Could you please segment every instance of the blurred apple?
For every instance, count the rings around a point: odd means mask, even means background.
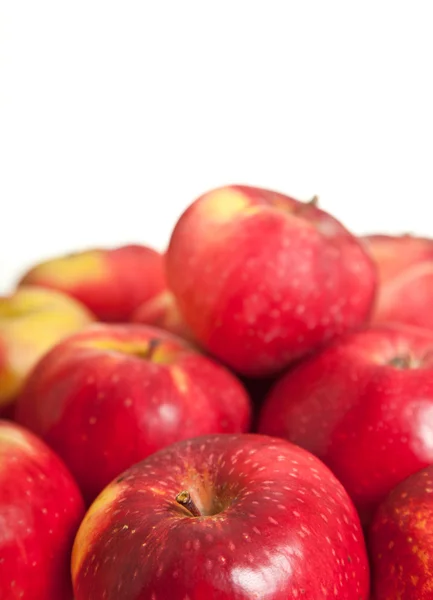
[[[79,302],[62,293],[35,286],[22,286],[9,296],[0,297],[0,410],[2,414],[11,410],[14,399],[20,390],[27,375],[44,353],[48,350],[57,342],[94,321],[93,315]]]
[[[116,248],[92,249],[50,259],[31,268],[21,279],[20,284],[35,284],[62,291],[76,298],[88,307],[101,321],[114,322],[127,322],[138,306],[161,291],[165,288],[164,259],[160,253],[146,246],[138,245],[127,245]]]
[[[180,313],[179,308],[173,294],[167,288],[157,295],[146,301],[138,307],[131,317],[131,322],[139,323],[158,327],[181,337],[192,342],[194,341],[192,333]]]
[[[433,328],[433,240],[409,235],[396,236],[382,235],[372,235],[364,237],[366,247],[377,264],[379,276],[379,288],[372,320],[377,323],[392,322],[399,322],[411,325]]]

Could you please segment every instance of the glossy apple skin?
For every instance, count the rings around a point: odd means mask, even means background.
[[[251,415],[250,400],[240,381],[226,369],[192,349],[186,342],[161,330],[142,325],[120,325],[98,324],[58,345],[39,362],[17,400],[15,419],[39,435],[63,458],[78,482],[88,503],[116,476],[131,465],[159,449],[178,440],[202,434],[223,432],[234,433],[248,431]],[[146,358],[155,339],[158,346],[153,351],[152,358]]]
[[[375,292],[376,272],[372,261],[359,242],[335,219],[312,203],[304,203],[272,191],[246,186],[233,185],[210,191],[192,203],[182,215],[174,228],[166,256],[168,284],[176,298],[182,315],[198,341],[209,351],[242,375],[265,376],[278,372],[299,357],[303,356],[339,335],[362,325],[369,316]]]
[[[167,289],[141,304],[132,315],[130,321],[134,323],[139,323],[149,325],[163,329],[181,337],[189,341],[194,342],[193,335],[180,313],[176,300],[172,293]]]
[[[99,248],[78,252],[65,256],[56,257],[36,265],[23,275],[19,284],[34,284],[62,291],[76,298],[89,308],[101,322],[128,322],[133,311],[145,301],[157,294],[166,287],[163,255],[149,247],[135,244],[112,248]]]
[[[372,578],[376,600],[430,600],[433,596],[433,553],[433,466],[430,465],[401,482],[382,503],[376,513],[369,534],[369,545],[373,571]]]
[[[83,328],[94,321],[94,317],[84,305],[62,293],[35,286],[24,286],[8,296],[0,297],[0,416],[10,415],[15,398],[29,373],[39,359],[56,343],[67,336]]]
[[[103,589],[107,599],[138,600],[252,600],[281,600],[338,598],[342,600],[369,600],[369,574],[364,539],[357,514],[343,487],[321,462],[305,451],[282,440],[253,434],[204,436],[177,443],[153,455],[131,468],[105,489],[87,513],[75,540],[72,561],[75,600],[102,598]],[[194,517],[174,500],[181,490],[188,490],[203,516]]]
[[[380,235],[371,235],[364,238],[365,246],[371,254],[377,265],[379,277],[379,287],[372,319],[374,323],[396,322],[433,329],[433,312],[431,308],[433,304],[433,240],[409,235],[396,236]]]
[[[433,447],[431,442],[433,431],[433,333],[427,330],[396,325],[377,327],[346,336],[297,366],[278,381],[266,399],[260,416],[258,429],[261,433],[280,436],[304,447],[325,462],[342,482],[358,509],[364,525],[370,520],[372,512],[396,484],[433,461]],[[419,363],[419,368],[397,368],[390,363],[394,358],[412,356],[412,360]]]
[[[5,600],[72,600],[72,590],[70,570],[70,560],[73,541],[84,514],[84,504],[77,486],[64,464],[41,440],[16,424],[0,420],[0,599]]]

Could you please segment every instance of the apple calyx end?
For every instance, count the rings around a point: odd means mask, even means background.
[[[190,512],[193,517],[198,517],[202,516],[199,510],[192,499],[190,494],[186,489],[176,495],[176,502],[185,508]]]

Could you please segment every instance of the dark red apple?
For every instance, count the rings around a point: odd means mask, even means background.
[[[14,423],[0,420],[0,600],[72,600],[72,590],[70,568],[71,551],[75,535],[84,513],[84,504],[77,485],[63,463],[48,446],[30,432]]]
[[[395,485],[411,474],[433,462],[433,331],[396,325],[379,327],[346,336],[297,366],[278,381],[265,401],[259,421],[259,432],[283,437],[304,447],[324,461],[342,482],[360,512],[363,522],[367,523],[373,510]]]
[[[363,535],[357,514],[342,485],[320,461],[302,449],[282,440],[253,434],[229,435],[205,436],[177,443],[151,456],[128,470],[104,490],[89,510],[79,530],[74,544],[72,566],[75,600],[115,599],[130,600],[322,600],[334,598],[341,600],[369,600],[369,571]]]
[[[279,193],[254,187],[233,185],[210,191],[191,204],[179,219],[172,234],[166,257],[168,283],[178,302],[180,312],[197,340],[206,349],[236,371],[246,376],[267,376],[277,373],[294,361],[343,333],[359,327],[369,318],[376,287],[376,272],[373,262],[359,242],[335,218],[318,208],[314,202],[304,203]]]
[[[17,400],[15,419],[42,437],[64,460],[76,478],[89,503],[113,478],[129,466],[161,448],[179,440],[202,434],[223,432],[234,433],[247,431],[250,425],[251,409],[249,397],[238,379],[223,367],[191,348],[185,341],[159,329],[137,324],[121,325],[97,324],[67,339],[45,355],[29,377],[23,390]]]
[[[379,287],[372,319],[375,323],[392,322],[399,322],[411,325],[433,328],[433,239],[423,238],[410,235],[395,236],[383,235],[372,235],[364,237],[364,241],[368,250],[377,264],[379,277]]]
[[[376,600],[430,600],[433,595],[433,466],[430,465],[401,482],[382,503],[375,515],[369,534],[369,543],[372,567],[372,584]]]

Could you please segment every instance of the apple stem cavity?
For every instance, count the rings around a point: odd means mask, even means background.
[[[192,499],[190,494],[186,489],[177,494],[176,498],[176,502],[185,508],[190,512],[192,516],[197,517],[202,516],[199,510]]]
[[[418,366],[416,361],[412,355],[408,354],[403,355],[399,355],[393,358],[389,363],[389,365],[397,369],[403,370],[404,369],[412,369]]]

